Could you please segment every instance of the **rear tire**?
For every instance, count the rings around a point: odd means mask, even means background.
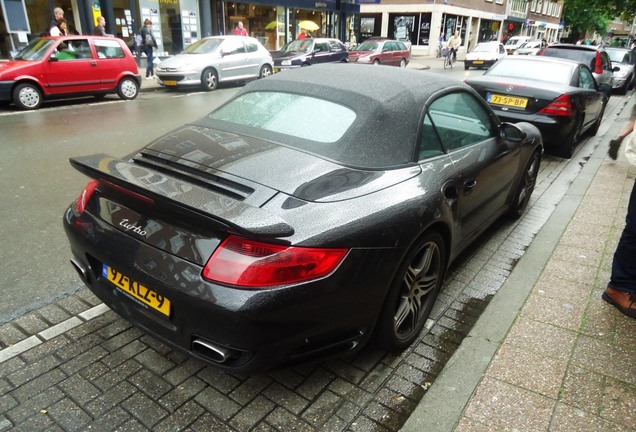
[[[419,336],[420,332],[429,316],[442,285],[446,269],[446,259],[445,244],[441,235],[433,230],[422,236],[413,246],[407,254],[397,273],[386,298],[378,323],[377,340],[382,347],[393,352],[402,351],[414,342]]]
[[[406,68],[407,64],[405,59],[401,59],[399,67],[402,68]]]
[[[272,75],[273,72],[271,67],[267,64],[262,66],[259,74],[259,78],[261,78],[261,79],[266,77]]]
[[[119,83],[117,89],[117,93],[120,98],[124,100],[133,100],[138,96],[139,92],[139,86],[136,80],[129,77],[124,77]]]
[[[218,86],[218,76],[215,70],[211,68],[207,68],[202,72],[201,81],[201,85],[204,91],[214,91]]]
[[[373,61],[373,65],[380,65],[380,61],[376,59],[376,60]]]
[[[597,133],[600,127],[604,113],[605,108],[605,104],[604,103],[600,113],[595,122],[593,126],[590,128],[589,133],[590,136],[595,136]]]
[[[13,91],[13,96],[12,96],[14,104],[19,108],[23,110],[34,110],[39,108],[43,101],[42,93],[37,85],[29,83],[21,83]]]
[[[554,153],[556,156],[568,159],[572,158],[575,149],[580,139],[582,124],[582,119],[578,119],[576,125],[576,126],[567,139],[563,144],[555,149]]]

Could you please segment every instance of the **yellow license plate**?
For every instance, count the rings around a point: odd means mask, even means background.
[[[492,104],[499,105],[508,106],[518,108],[526,108],[528,99],[524,98],[514,97],[496,94],[488,93],[487,97],[487,101]]]
[[[133,280],[107,265],[103,265],[102,275],[119,289],[129,296],[141,303],[146,308],[150,307],[168,317],[170,316],[170,300],[162,296]]]
[[[476,60],[472,62],[474,63],[472,64],[482,64],[485,62],[481,60]]]
[[[176,86],[177,84],[176,80],[164,80],[164,85],[169,86]]]
[[[274,73],[276,73],[280,72],[280,69],[278,68],[274,68]]]

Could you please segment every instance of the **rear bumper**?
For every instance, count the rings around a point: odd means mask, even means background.
[[[265,371],[279,365],[285,365],[357,351],[369,340],[384,299],[392,268],[397,265],[394,259],[386,259],[386,254],[378,251],[352,250],[347,258],[333,274],[324,279],[303,284],[267,290],[240,290],[211,283],[201,278],[201,266],[166,253],[123,233],[86,212],[79,218],[70,207],[64,215],[64,227],[71,246],[74,265],[91,291],[113,310],[130,322],[167,344],[229,372],[247,374]],[[102,264],[108,265],[171,301],[170,317],[166,317],[130,297],[102,276]],[[228,360],[219,361],[208,345],[230,353]],[[351,279],[351,274],[363,276],[356,280]],[[363,271],[374,266],[378,272]]]

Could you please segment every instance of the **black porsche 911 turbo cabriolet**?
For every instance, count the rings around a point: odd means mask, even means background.
[[[522,216],[536,182],[542,151],[540,131],[528,123],[502,124],[485,101],[465,83],[438,75],[414,70],[331,64],[298,69],[249,83],[229,101],[201,119],[169,133],[128,156],[118,158],[103,154],[72,158],[71,165],[92,179],[64,214],[64,224],[72,251],[72,262],[86,284],[107,305],[135,325],[168,344],[233,373],[255,373],[279,366],[353,352],[375,337],[382,347],[399,352],[417,339],[442,286],[447,267],[464,248],[502,215]]]

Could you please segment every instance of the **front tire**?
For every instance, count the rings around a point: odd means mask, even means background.
[[[377,337],[378,343],[384,348],[393,352],[402,351],[415,341],[429,316],[442,285],[446,269],[446,257],[445,244],[441,235],[433,230],[422,236],[409,251],[399,269],[389,291],[379,319]]]
[[[218,86],[218,76],[215,70],[211,68],[207,68],[202,72],[201,81],[201,85],[204,91],[214,91]]]
[[[39,108],[43,101],[42,93],[37,85],[29,83],[24,83],[17,85],[13,92],[13,103],[19,108],[23,110],[35,110]]]
[[[132,100],[136,98],[139,93],[139,86],[136,80],[130,77],[126,77],[121,80],[118,85],[117,90],[118,95],[121,99],[126,100]]]
[[[540,166],[541,156],[539,151],[535,151],[532,155],[522,175],[509,212],[509,216],[514,219],[518,219],[522,216],[526,209],[535,186]]]

